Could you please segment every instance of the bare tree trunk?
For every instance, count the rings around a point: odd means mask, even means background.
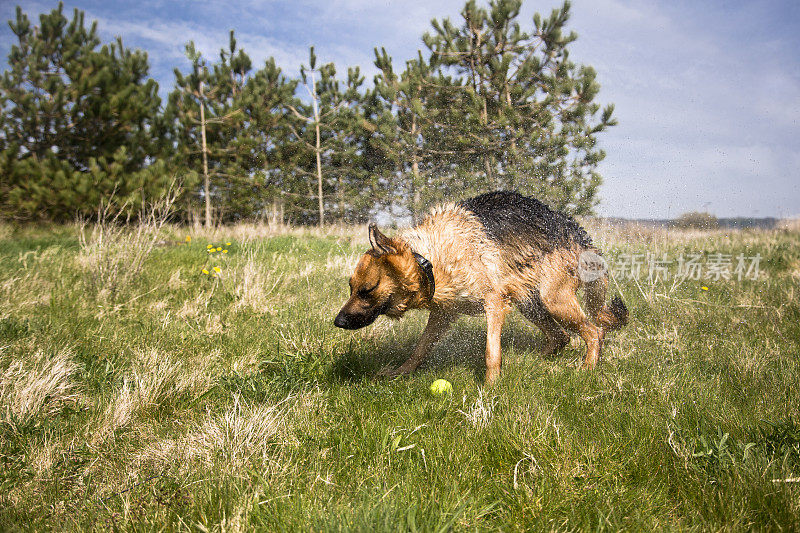
[[[320,227],[324,225],[324,212],[323,201],[322,174],[321,165],[319,124],[317,121],[316,128],[316,165],[317,169],[318,191],[319,224]]]
[[[498,190],[498,184],[495,179],[492,167],[492,163],[490,161],[490,156],[485,154],[484,159],[484,164],[487,178],[493,190]]]
[[[187,218],[194,231],[198,231],[201,226],[201,216],[199,211],[196,205],[190,201],[187,204]]]
[[[412,122],[411,133],[413,143],[412,148],[412,176],[411,180],[412,204],[412,220],[413,224],[417,224],[419,221],[420,197],[419,182],[419,165],[416,140],[417,132],[416,115],[412,115]]]
[[[278,210],[278,206],[277,197],[273,197],[272,202],[272,206],[270,212],[270,226],[277,226]]]
[[[323,188],[321,162],[321,149],[320,126],[320,121],[317,98],[315,78],[314,77],[314,70],[311,71],[312,93],[313,93],[312,100],[315,124],[316,142],[315,155],[316,153],[316,164],[318,192],[319,226],[322,227],[324,223],[324,213]]]
[[[203,88],[203,82],[201,81],[199,86],[200,100],[201,130],[203,167],[204,175],[205,209],[205,225],[207,229],[212,227],[210,195],[210,182],[208,170],[207,153],[206,128],[204,107],[205,107]]]
[[[494,175],[494,158],[489,154],[484,154],[484,165],[488,182],[493,190],[499,190],[499,184]],[[485,96],[483,96],[483,108],[481,114],[481,119],[484,127],[488,127],[488,117],[487,100]],[[481,87],[483,87],[483,80],[481,83]]]

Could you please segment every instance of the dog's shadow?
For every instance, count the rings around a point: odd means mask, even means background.
[[[370,379],[379,379],[383,370],[398,368],[412,353],[422,332],[421,326],[419,330],[407,328],[401,333],[393,333],[378,340],[376,344],[364,343],[351,347],[335,359],[331,372],[337,380],[348,382],[358,382]],[[485,374],[485,361],[486,325],[476,318],[460,319],[437,345],[429,356],[416,371],[437,373],[459,366],[472,370],[477,381],[482,381]],[[501,348],[505,354],[511,348],[532,352],[532,356],[541,357],[545,339],[533,326],[515,320],[504,327],[501,337]]]

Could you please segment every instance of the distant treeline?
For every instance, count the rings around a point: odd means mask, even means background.
[[[732,218],[715,218],[717,223],[713,228],[734,229],[775,229],[782,220],[771,217],[756,218],[742,217],[734,217]],[[615,225],[634,224],[649,227],[672,228],[680,227],[681,223],[676,219],[628,219],[622,218],[611,217],[603,219]]]
[[[596,204],[601,177],[596,167],[606,154],[597,147],[597,134],[615,123],[612,104],[603,108],[595,102],[599,89],[593,68],[572,63],[567,48],[577,35],[565,31],[570,7],[568,1],[545,17],[536,14],[531,21],[519,21],[521,0],[495,0],[483,7],[470,0],[463,7],[460,22],[434,19],[417,56],[398,65],[383,49],[374,49],[378,74],[369,85],[357,66],[341,71],[332,63],[320,64],[312,47],[298,77],[287,76],[271,57],[258,67],[236,43],[234,31],[216,59],[203,57],[191,42],[186,45],[189,71],[174,70],[175,82],[166,102],[161,101],[144,51],[125,48],[121,39],[103,45],[98,37],[96,21],[87,26],[79,9],[68,19],[62,6],[39,16],[35,26],[19,6],[10,26],[19,41],[11,48],[0,86],[0,218],[16,220],[70,220],[77,216],[93,216],[104,203],[111,202],[111,210],[134,218],[142,207],[177,183],[180,188],[177,218],[212,223],[251,219],[307,224],[336,221],[362,222],[379,212],[414,218],[432,203],[494,189],[515,190],[540,197],[554,207],[576,214],[588,214]]]

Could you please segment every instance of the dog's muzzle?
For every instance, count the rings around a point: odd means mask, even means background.
[[[349,326],[350,322],[348,318],[344,313],[340,312],[336,317],[334,321],[334,325],[339,328],[348,329],[354,329]]]
[[[355,313],[349,313],[345,311],[350,307],[346,305],[338,314],[334,321],[334,325],[339,328],[355,330],[368,326],[374,322],[378,316],[385,313],[390,306],[390,302],[386,301],[383,305],[381,305],[376,309],[371,309],[367,314]]]
[[[390,301],[388,300],[378,307],[368,310],[367,313],[350,313],[346,311],[352,306],[346,304],[339,312],[334,321],[334,325],[340,328],[353,330],[368,326],[374,322],[378,316],[385,313],[390,307]]]
[[[373,322],[377,317],[356,315],[351,315],[340,311],[334,321],[334,325],[339,328],[352,330],[361,328],[367,326]]]

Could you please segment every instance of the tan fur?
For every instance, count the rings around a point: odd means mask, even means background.
[[[558,248],[548,253],[532,245],[499,244],[488,237],[481,222],[467,209],[451,204],[436,209],[419,225],[403,231],[392,240],[371,226],[370,236],[373,246],[360,260],[350,281],[351,297],[342,309],[343,314],[371,313],[376,309],[393,318],[400,318],[407,310],[423,308],[430,309],[429,321],[415,350],[406,362],[388,375],[406,374],[415,370],[459,314],[485,314],[487,318],[486,382],[491,383],[499,376],[501,364],[500,335],[505,318],[516,304],[525,316],[543,330],[547,338],[545,352],[553,353],[564,347],[569,338],[563,330],[580,335],[588,347],[583,367],[593,369],[599,360],[605,329],[616,327],[615,319],[604,303],[606,284],[605,277],[587,285],[586,315],[575,294],[583,284],[577,274],[580,247]],[[435,294],[430,302],[422,295],[425,277],[411,251],[422,255],[432,263],[435,282]],[[531,304],[531,294],[538,294],[541,303]],[[362,292],[374,286],[369,293]]]

